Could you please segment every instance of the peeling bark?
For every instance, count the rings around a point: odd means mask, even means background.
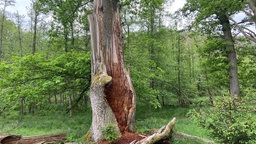
[[[92,77],[90,99],[91,100],[93,117],[92,124],[90,132],[91,137],[94,142],[98,142],[103,139],[103,136],[100,129],[105,126],[109,123],[116,125],[118,133],[133,130],[135,110],[135,93],[131,81],[129,71],[126,70],[124,62],[123,53],[123,37],[118,4],[118,0],[94,0],[94,13],[88,17],[90,25],[91,37],[91,47],[92,51],[91,62],[91,73]]]

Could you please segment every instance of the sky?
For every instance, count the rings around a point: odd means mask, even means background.
[[[7,11],[9,11],[13,13],[15,12],[15,14],[18,10],[19,14],[23,15],[27,15],[27,6],[28,8],[30,4],[30,0],[16,0],[16,2],[15,6],[11,6],[7,8]],[[172,13],[180,8],[185,4],[186,0],[175,0],[174,3],[170,4],[169,3],[167,7],[169,8],[166,9],[167,11]]]
[[[14,13],[16,13],[18,11],[20,15],[27,15],[27,10],[28,12],[27,7],[29,7],[30,3],[30,0],[16,0],[16,2],[15,6],[11,6],[7,7],[7,11]]]
[[[183,7],[186,2],[186,0],[176,0],[172,3],[168,3],[166,7],[166,11],[171,12],[169,13],[173,13],[179,9]]]
[[[26,16],[28,12],[27,13],[28,9],[29,5],[30,7],[31,0],[16,0],[16,2],[15,6],[11,6],[7,7],[7,11],[12,12],[10,13],[14,13],[19,12],[20,15],[22,15]],[[174,0],[174,1],[175,2],[169,3],[165,6],[165,10],[170,13],[173,13],[179,9],[183,7],[186,2],[186,0]],[[234,18],[237,22],[238,21],[245,17],[245,15],[241,13],[240,13],[236,15],[235,14]],[[166,21],[164,21],[165,25],[169,25],[167,24],[170,23],[170,20],[166,19]],[[180,22],[180,25],[182,25],[182,22]]]

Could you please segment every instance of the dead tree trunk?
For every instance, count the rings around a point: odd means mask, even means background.
[[[160,129],[155,133],[137,142],[135,141],[129,144],[150,144],[161,143],[165,144],[166,143],[170,143],[169,139],[171,138],[172,133],[176,120],[176,118],[173,118],[168,124]],[[165,143],[166,138],[167,140]]]
[[[89,17],[91,36],[91,40],[92,58],[91,62],[92,66],[91,69],[92,77],[90,93],[90,98],[92,106],[92,125],[90,131],[90,137],[94,142],[98,142],[103,139],[103,135],[101,129],[109,123],[116,125],[116,131],[120,134],[126,131],[132,131],[133,129],[135,108],[135,95],[131,81],[129,72],[125,68],[124,60],[123,55],[123,36],[120,18],[119,13],[118,0],[94,0],[94,13],[91,15]]]

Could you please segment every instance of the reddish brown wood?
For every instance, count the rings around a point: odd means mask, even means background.
[[[106,36],[103,36],[105,43],[105,52],[103,55],[107,70],[107,74],[112,77],[112,82],[105,90],[107,100],[115,115],[121,132],[127,131],[131,131],[133,126],[133,116],[131,117],[129,116],[134,115],[135,105],[134,97],[135,97],[134,91],[130,80],[130,76],[125,67],[123,55],[123,35],[121,23],[119,15],[119,8],[117,4],[117,0],[104,0],[103,4],[107,7],[111,7],[111,9],[103,13],[103,23],[110,19],[112,25],[108,24],[104,26],[104,30]]]
[[[10,135],[0,134],[0,144],[31,144],[38,143],[42,144],[51,143],[64,143],[66,140],[66,135],[64,134],[46,135],[39,136],[23,137],[19,135]]]
[[[112,77],[112,81],[105,86],[104,93],[105,97],[115,116],[119,128],[122,133],[126,131],[132,131],[133,129],[134,118],[135,108],[135,95],[133,87],[130,79],[130,75],[125,67],[123,53],[123,35],[119,11],[118,0],[94,0],[94,15],[90,18],[92,45],[92,77],[96,75],[99,71],[102,64],[105,65],[106,69],[107,75]]]
[[[129,144],[134,141],[139,141],[145,137],[141,135],[136,133],[125,132],[122,136],[118,141],[113,143],[114,144]],[[106,141],[103,141],[98,144],[110,144],[110,143]]]

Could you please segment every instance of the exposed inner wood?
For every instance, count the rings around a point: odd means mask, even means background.
[[[94,3],[94,13],[90,18],[90,26],[92,42],[92,76],[96,74],[99,69],[97,65],[99,63],[105,64],[108,76],[112,77],[111,83],[105,86],[104,92],[106,97],[107,102],[111,108],[113,112],[118,123],[118,126],[121,132],[129,131],[133,130],[134,121],[135,105],[135,93],[131,81],[129,72],[126,70],[124,62],[123,53],[123,34],[122,30],[118,5],[116,0],[95,0]]]
[[[155,133],[149,136],[148,136],[141,140],[136,142],[136,141],[131,142],[130,144],[153,144],[157,142],[159,142],[163,140],[168,139],[172,136],[173,129],[176,121],[176,118],[173,118],[168,124],[160,129]]]

